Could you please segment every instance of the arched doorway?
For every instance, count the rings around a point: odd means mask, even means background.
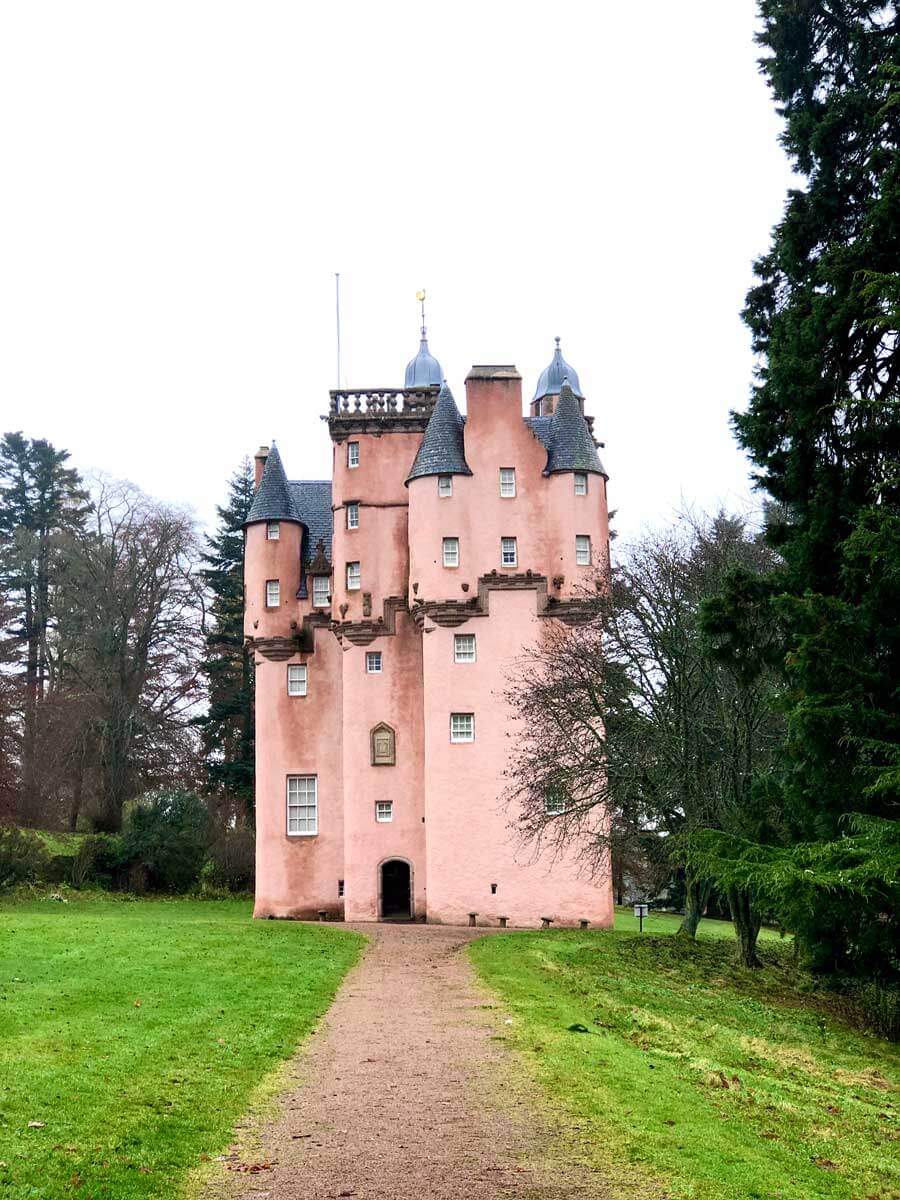
[[[413,917],[411,880],[412,876],[410,863],[402,859],[388,859],[380,866],[380,917],[385,920],[409,920]]]

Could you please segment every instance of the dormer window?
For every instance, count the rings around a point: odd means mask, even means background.
[[[348,530],[358,529],[360,522],[359,502],[348,502],[346,506],[346,525]]]
[[[360,464],[360,446],[359,442],[352,441],[347,444],[347,464],[348,468],[357,468]]]
[[[280,521],[267,521],[266,534],[267,540],[280,540]]]
[[[330,577],[326,576],[314,576],[312,583],[312,599],[313,607],[322,608],[330,607]]]
[[[438,475],[438,496],[442,498],[452,497],[453,492],[453,479],[451,475]]]
[[[588,495],[588,478],[586,473],[577,471],[574,475],[574,494],[579,496]]]
[[[500,468],[499,477],[499,493],[502,498],[514,498],[516,495],[516,483],[515,468],[505,467],[507,468]]]

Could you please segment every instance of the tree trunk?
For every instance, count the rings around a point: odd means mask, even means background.
[[[697,881],[691,874],[687,872],[685,884],[685,911],[683,919],[678,931],[679,935],[695,938],[698,926],[705,912],[711,888],[710,884]]]
[[[749,893],[733,888],[728,888],[727,895],[729,906],[736,933],[738,961],[744,966],[750,968],[759,968],[762,964],[756,953],[756,946],[761,922],[754,910]]]

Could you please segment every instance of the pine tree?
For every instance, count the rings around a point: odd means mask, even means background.
[[[206,538],[208,548],[202,557],[206,565],[203,574],[212,593],[211,612],[212,627],[206,639],[207,653],[202,667],[208,682],[209,710],[199,721],[207,776],[205,790],[222,817],[253,823],[254,799],[255,745],[253,714],[254,682],[252,656],[243,643],[243,588],[244,526],[255,492],[252,464],[246,458],[231,478],[226,506],[217,506],[218,524],[215,534]]]
[[[757,278],[744,312],[761,365],[748,410],[733,417],[738,439],[757,468],[756,480],[773,497],[767,535],[784,559],[783,571],[768,592],[782,632],[773,654],[783,673],[787,735],[777,775],[777,793],[789,840],[808,842],[841,838],[851,812],[897,818],[898,791],[871,787],[872,772],[891,762],[900,741],[900,556],[897,539],[900,491],[900,20],[897,5],[879,0],[761,0],[761,67],[785,121],[782,142],[804,184],[791,191],[768,253],[755,264]],[[811,912],[801,935],[815,965],[866,970],[886,957],[877,931],[887,929],[876,906],[864,912],[842,900]],[[727,653],[727,596],[717,631]],[[735,593],[732,650],[741,650]]]

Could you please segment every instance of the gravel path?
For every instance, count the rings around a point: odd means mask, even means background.
[[[591,1171],[568,1161],[530,1086],[502,1044],[505,1013],[477,982],[463,947],[482,931],[433,926],[381,924],[361,927],[372,941],[361,961],[347,978],[326,1017],[289,1069],[288,1086],[274,1119],[249,1129],[218,1169],[204,1196],[245,1200],[321,1200],[350,1196],[358,1200],[483,1200],[493,1197],[598,1200],[611,1194]]]

